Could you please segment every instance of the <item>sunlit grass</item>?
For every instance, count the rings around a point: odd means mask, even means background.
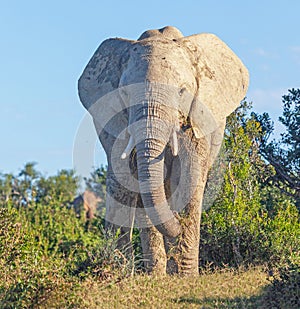
[[[246,271],[234,271],[230,269],[225,269],[211,273],[202,274],[196,277],[162,276],[163,277],[156,276],[138,275],[134,277],[127,278],[117,282],[112,281],[108,282],[99,281],[92,279],[88,279],[76,286],[64,285],[63,289],[59,289],[52,291],[47,301],[42,304],[39,308],[62,308],[62,306],[73,306],[77,308],[267,308],[264,304],[264,291],[268,284],[267,275],[263,268],[254,268]]]

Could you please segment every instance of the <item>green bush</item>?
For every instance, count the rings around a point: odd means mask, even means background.
[[[130,275],[134,269],[132,263],[117,247],[118,239],[104,235],[101,220],[94,222],[91,231],[86,231],[84,221],[78,220],[72,210],[53,204],[46,206],[32,204],[28,207],[14,208],[11,204],[3,203],[0,209],[0,274],[1,278],[0,289],[0,308],[26,308],[38,306],[47,301],[53,293],[58,293],[58,289],[67,289],[69,296],[65,299],[66,303],[78,304],[81,300],[74,298],[74,292],[78,287],[81,280],[90,276],[99,278],[116,279]]]
[[[119,248],[118,243],[118,237],[114,236],[108,234],[103,242],[101,248],[85,248],[78,257],[71,272],[75,275],[82,279],[92,276],[93,277],[102,280],[116,280],[118,281],[133,274],[135,270],[134,258],[130,246],[123,248]]]
[[[2,207],[0,210],[0,223],[1,227],[0,238],[0,274],[2,279],[0,285],[0,308],[26,308],[38,304],[41,298],[45,297],[52,287],[52,282],[51,278],[62,276],[64,265],[57,259],[50,259],[45,256],[44,252],[39,243],[35,238],[35,233],[30,222],[26,221],[20,212],[15,209],[10,207],[6,208]]]
[[[221,204],[213,206],[209,211],[204,213],[202,217],[200,257],[202,265],[211,264],[218,266],[227,265],[234,266],[254,264],[267,264],[272,266],[284,263],[289,260],[300,264],[300,229],[299,214],[295,205],[288,201],[277,206],[277,209],[273,209],[272,215],[262,209],[255,209],[252,203],[247,204],[243,209],[240,204],[237,209],[232,206]]]
[[[266,179],[274,172],[273,168],[264,161],[259,153],[260,140],[264,137],[264,133],[259,123],[254,116],[247,116],[248,105],[244,102],[240,109],[229,117],[225,134],[223,154],[225,169],[224,181],[218,196],[213,205],[209,210],[202,212],[200,255],[201,265],[211,265],[218,266],[227,265],[234,266],[266,263],[273,265],[290,260],[299,260],[300,244],[300,220],[299,213],[295,205],[295,201],[270,183],[266,183]]]

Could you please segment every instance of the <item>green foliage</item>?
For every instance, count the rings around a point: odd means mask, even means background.
[[[57,175],[47,177],[43,175],[35,169],[36,162],[29,162],[31,163],[26,163],[24,167],[17,176],[10,174],[0,174],[0,201],[10,201],[15,207],[27,206],[38,203],[40,204],[59,203],[66,206],[74,199],[79,188],[79,184],[80,180],[73,170],[62,170],[57,173]]]
[[[46,203],[50,203],[54,200],[54,203],[61,203],[61,205],[66,205],[73,200],[79,187],[79,177],[74,174],[76,173],[72,170],[61,170],[55,176],[45,177],[40,177],[37,182],[37,186],[38,190],[36,196],[36,201],[43,204]]]
[[[208,211],[203,213],[201,229],[201,241],[200,256],[202,265],[211,264],[219,266],[226,264],[231,266],[280,262],[291,260],[299,260],[300,240],[300,231],[299,214],[292,200],[277,189],[265,183],[267,178],[274,173],[273,167],[263,160],[259,152],[259,147],[266,134],[254,115],[248,116],[247,111],[251,106],[244,101],[240,108],[228,118],[224,141],[227,163],[223,185],[219,195],[214,204]]]
[[[61,171],[57,175],[46,178],[35,172],[32,165],[26,165],[26,173],[21,173],[16,177],[12,175],[2,175],[0,185],[1,192],[0,211],[0,304],[0,308],[23,308],[40,307],[53,297],[53,293],[64,293],[64,299],[59,301],[62,307],[77,307],[84,301],[82,297],[75,297],[75,293],[80,285],[81,280],[90,276],[101,278],[122,278],[132,273],[133,265],[121,250],[116,249],[117,238],[111,238],[103,233],[103,220],[96,218],[91,223],[91,228],[87,230],[85,221],[77,218],[73,210],[66,207],[77,189],[78,178],[70,171]],[[16,198],[12,191],[15,187],[20,193]],[[26,199],[22,199],[26,192]]]
[[[261,144],[260,151],[264,157],[274,168],[276,172],[272,177],[269,177],[268,181],[279,188],[288,195],[294,198],[299,209],[300,209],[300,129],[300,89],[289,89],[287,95],[282,96],[283,112],[279,119],[285,130],[281,135],[281,139],[269,141],[269,137],[273,132],[273,126],[269,116],[267,113],[260,115],[255,115],[265,132],[266,137]]]
[[[42,250],[39,250],[39,244],[35,240],[35,235],[31,231],[31,224],[25,220],[21,220],[19,212],[15,209],[10,207],[6,208],[0,208],[0,223],[1,227],[0,238],[0,274],[2,279],[0,286],[0,308],[26,308],[37,303],[39,298],[48,289],[50,284],[49,280],[52,275],[54,276],[57,270],[59,270],[59,264],[52,260],[44,258]]]
[[[0,201],[3,202],[7,202],[10,198],[12,195],[12,189],[13,191],[12,185],[14,178],[13,174],[0,174]]]
[[[104,280],[119,280],[132,274],[134,266],[126,254],[117,247],[118,238],[104,234],[101,224],[94,224],[92,231],[86,231],[84,222],[77,219],[73,211],[59,205],[33,205],[17,209],[7,202],[0,207],[0,274],[1,278],[0,289],[0,308],[27,308],[41,305],[56,293],[58,288],[65,288],[70,292],[70,286],[76,290],[80,281],[92,277]],[[66,303],[78,303],[79,300],[73,300],[74,294],[70,293],[65,299]]]

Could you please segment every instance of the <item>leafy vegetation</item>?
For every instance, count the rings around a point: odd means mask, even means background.
[[[248,115],[247,113],[250,107],[245,101],[238,110],[228,118],[224,142],[225,162],[226,166],[223,185],[213,206],[203,214],[201,229],[201,261],[203,265],[212,264],[217,266],[226,265],[234,266],[267,263],[271,266],[291,260],[300,264],[300,230],[299,213],[295,205],[296,200],[281,191],[268,180],[276,173],[274,167],[263,159],[261,152],[261,146],[266,133],[254,114]]]
[[[0,204],[0,274],[2,279],[0,283],[0,308],[25,308],[41,306],[62,289],[69,291],[60,299],[62,307],[67,307],[74,302],[79,305],[81,301],[75,294],[81,283],[86,277],[95,278],[104,282],[118,280],[131,275],[134,262],[117,248],[117,237],[113,237],[103,230],[103,219],[97,218],[91,223],[91,227],[87,231],[84,218],[78,219],[74,211],[69,207],[69,203],[74,197],[78,188],[78,179],[72,171],[60,171],[56,176],[44,177],[34,169],[34,163],[28,163],[18,176],[8,175],[2,175],[1,189],[2,197]]]
[[[76,289],[80,282],[87,277],[105,281],[119,280],[131,274],[133,267],[131,260],[117,248],[117,238],[107,237],[106,233],[94,223],[92,232],[86,231],[84,222],[78,220],[72,210],[60,206],[54,207],[37,205],[18,209],[14,207],[2,205],[0,209],[0,274],[2,279],[0,285],[0,308],[25,308],[42,305],[60,286]],[[67,297],[65,301],[72,301],[72,294]]]
[[[279,188],[283,192],[288,195],[293,197],[296,200],[296,204],[300,210],[300,89],[290,89],[287,95],[282,96],[283,108],[283,112],[279,120],[286,130],[281,134],[281,138],[277,141],[273,139],[269,143],[268,139],[264,139],[261,145],[261,153],[264,157],[274,168],[276,172],[267,180],[271,183]],[[268,114],[264,113],[263,115],[257,115],[257,118],[261,125],[267,137],[271,135],[273,131],[273,125]]]
[[[105,232],[102,212],[90,222],[87,230],[84,216],[77,216],[72,208],[72,201],[78,193],[80,180],[73,171],[61,170],[56,175],[47,177],[38,172],[34,162],[27,163],[18,174],[0,174],[0,304],[0,308],[81,308],[142,307],[177,308],[192,307],[219,308],[300,308],[300,227],[299,204],[299,114],[300,90],[291,89],[283,99],[283,114],[280,120],[286,129],[278,141],[269,140],[274,128],[268,114],[258,115],[250,112],[252,105],[244,101],[238,110],[228,118],[222,153],[220,157],[224,179],[218,186],[218,196],[211,207],[203,212],[201,231],[200,266],[202,275],[188,280],[176,276],[164,278],[142,275],[138,231],[134,230],[134,253],[131,247],[120,249],[118,237]],[[105,201],[105,190],[106,168],[100,167],[91,173],[90,177],[85,180],[87,189],[96,193]],[[211,171],[216,174],[217,167]],[[217,191],[215,187],[210,192]],[[140,275],[132,277],[134,273]]]

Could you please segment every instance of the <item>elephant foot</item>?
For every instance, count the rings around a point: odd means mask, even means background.
[[[185,276],[189,276],[198,275],[199,273],[198,260],[198,256],[199,252],[197,242],[191,242],[187,243],[186,239],[174,238],[176,239],[165,238],[165,244],[168,258],[167,265],[167,274],[177,274]]]
[[[144,261],[145,272],[150,275],[157,275],[161,276],[162,275],[166,275],[166,264],[162,263],[159,262],[161,261],[154,261],[150,264],[148,261]]]
[[[178,270],[178,274],[184,276],[198,276],[199,274],[198,259],[196,262],[192,261],[184,261],[179,265]]]
[[[176,258],[172,257],[168,259],[167,266],[167,274],[176,274],[184,276],[195,276],[199,275],[198,260],[194,261],[189,261],[183,260],[180,258],[180,254],[178,254],[178,258]]]

